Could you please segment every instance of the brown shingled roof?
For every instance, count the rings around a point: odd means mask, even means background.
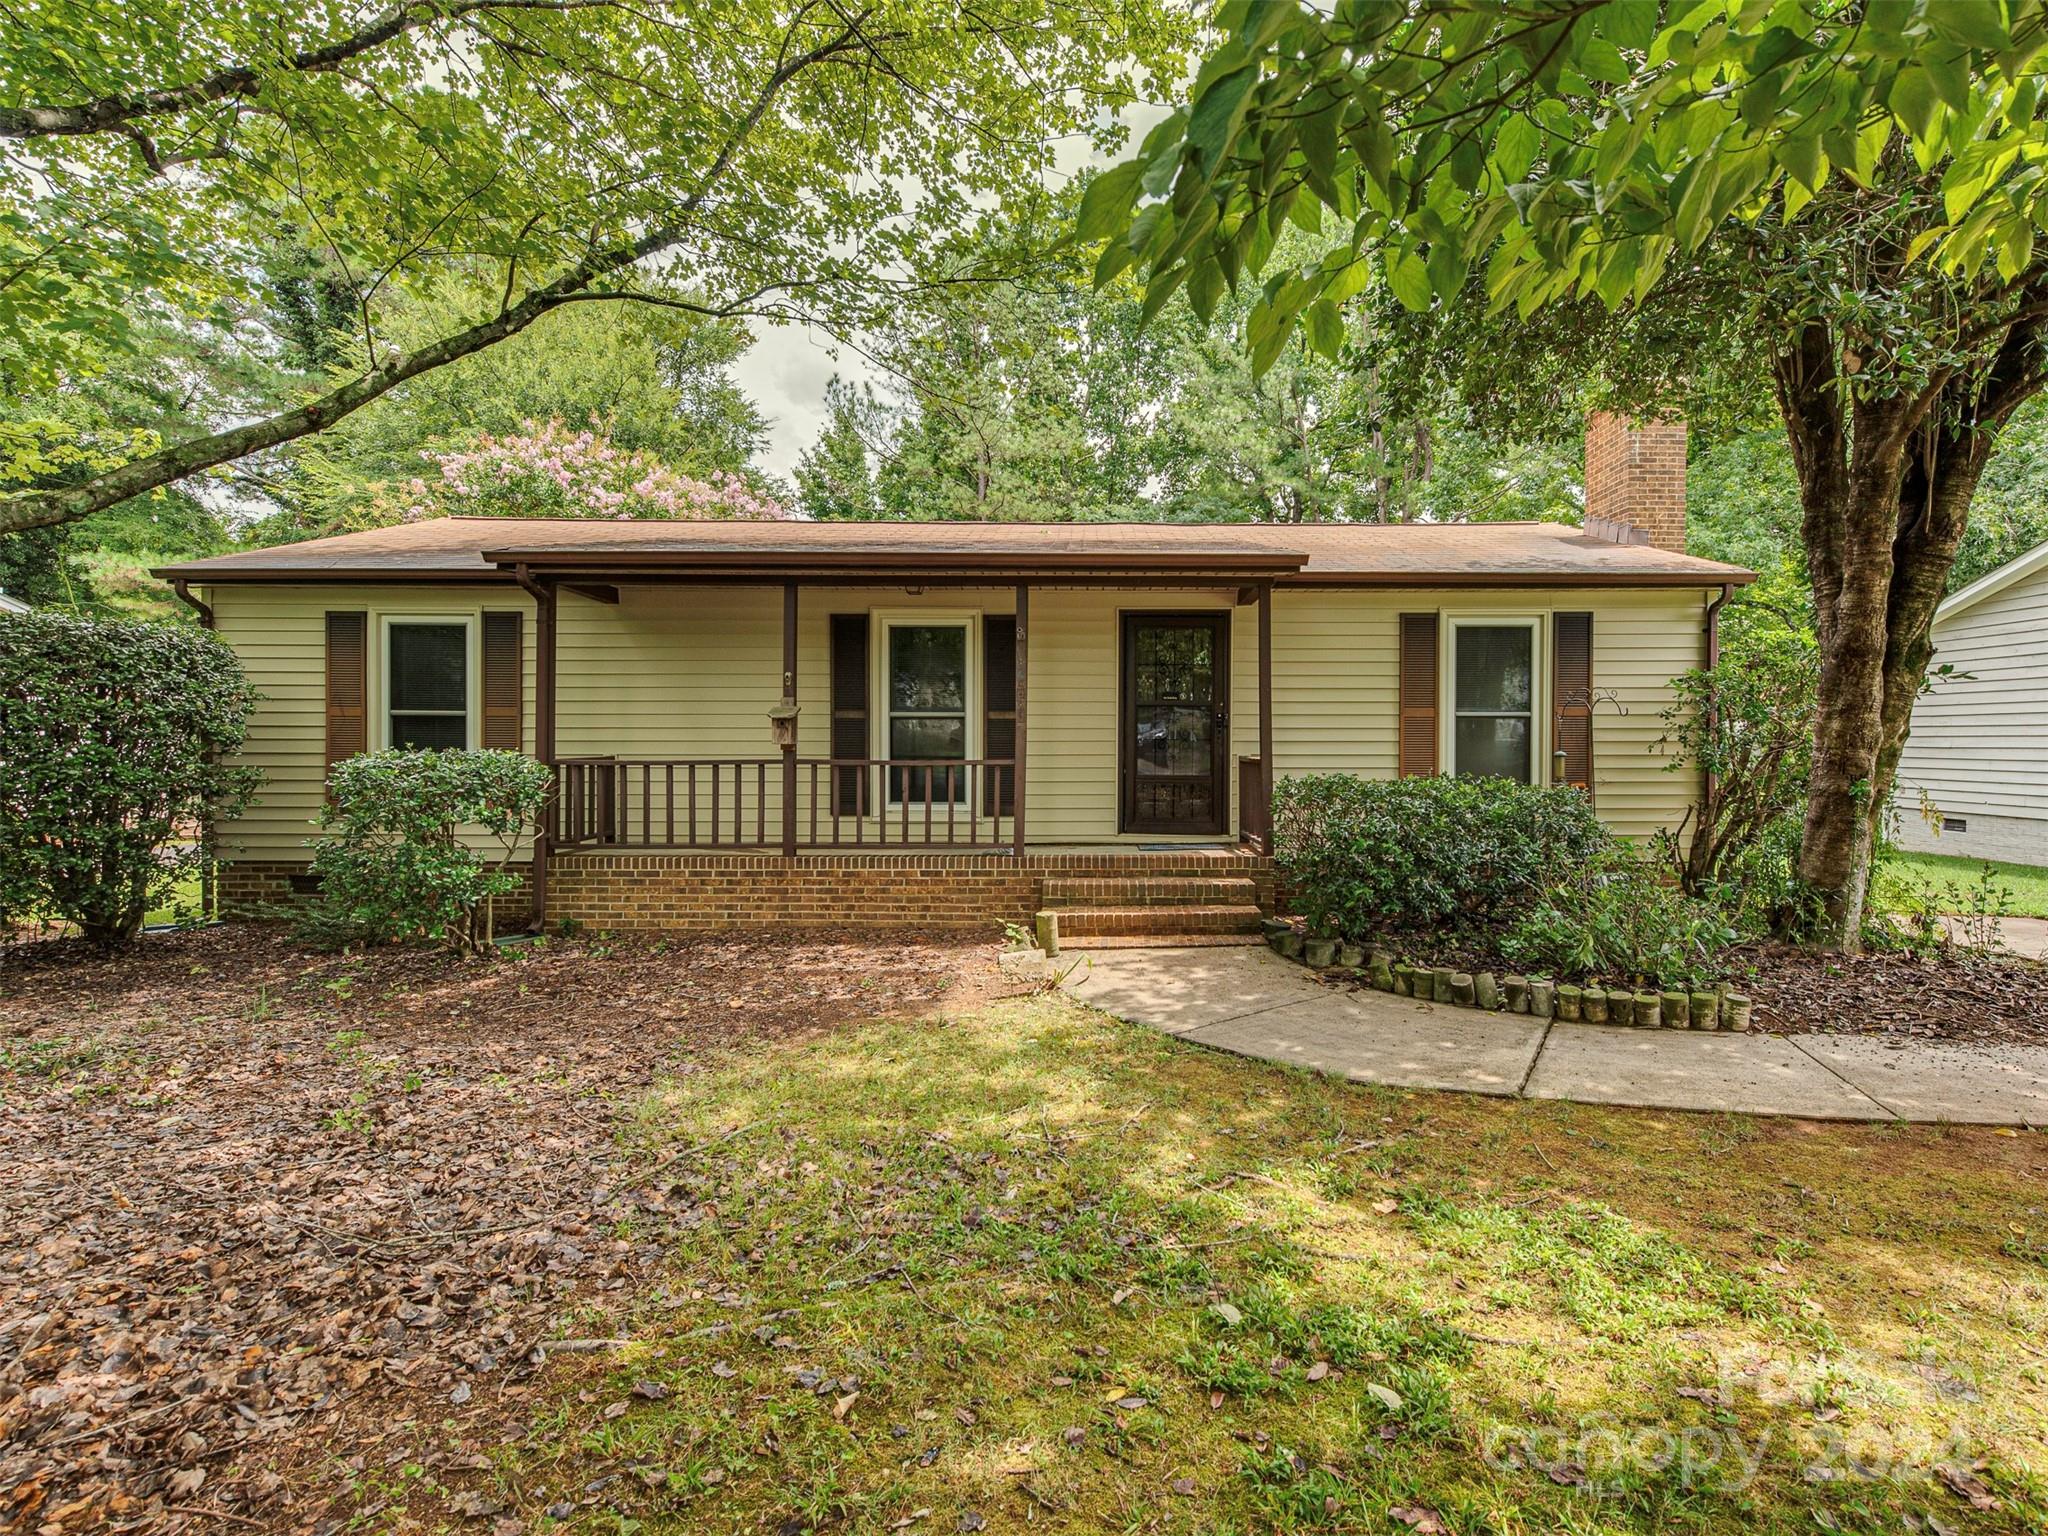
[[[162,568],[155,574],[185,581],[506,580],[516,564],[587,577],[675,572],[735,577],[944,571],[960,575],[1179,574],[1344,585],[1717,585],[1754,579],[1748,571],[1639,544],[1618,544],[1557,524],[1277,524],[631,521],[560,519],[446,518],[215,557]]]

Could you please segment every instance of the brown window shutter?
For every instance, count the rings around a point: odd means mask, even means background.
[[[1439,619],[1435,613],[1400,615],[1398,775],[1403,776],[1425,776],[1438,772],[1438,677]]]
[[[1553,748],[1563,754],[1562,781],[1592,794],[1592,652],[1593,614],[1560,612],[1553,615],[1553,698],[1556,738]]]
[[[831,723],[830,750],[833,758],[841,760],[866,760],[869,756],[869,658],[870,622],[867,614],[832,614],[830,618]],[[868,811],[868,775],[863,768],[842,768],[835,774],[834,805],[836,815],[861,815]]]
[[[328,612],[325,616],[325,767],[368,750],[367,717],[368,615],[364,612]]]
[[[983,622],[984,698],[985,709],[983,755],[986,760],[1014,763],[1016,740],[1016,621],[1014,615],[987,615]],[[982,794],[983,811],[1006,815],[1014,814],[1015,765],[1000,772],[1001,802],[998,811],[995,799],[997,779],[987,778]]]
[[[482,617],[482,747],[518,752],[522,746],[523,646],[523,615],[515,611],[486,611]]]

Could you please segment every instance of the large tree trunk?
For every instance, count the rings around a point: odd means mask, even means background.
[[[1818,913],[1787,914],[1788,924],[1811,918],[1817,925],[1804,934],[1826,948],[1852,953],[1859,949],[1872,860],[1919,694],[1932,656],[1931,627],[1998,427],[2038,385],[2038,326],[2016,326],[1987,368],[1938,380],[1920,393],[1845,402],[1834,339],[1826,327],[1811,323],[1777,362],[1777,386],[1802,493],[1803,525],[1821,654],[1811,782],[1797,875],[1818,903]]]

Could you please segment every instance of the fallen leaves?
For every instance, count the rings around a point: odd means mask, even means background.
[[[630,1297],[675,1237],[716,1219],[665,1179],[626,1179],[614,1134],[615,1107],[694,1052],[934,1003],[977,970],[978,946],[764,939],[556,944],[489,965],[403,948],[339,957],[302,951],[276,928],[229,925],[145,939],[111,959],[57,943],[0,950],[0,957],[0,1331],[0,1528],[28,1515],[79,1529],[112,1517],[143,1525],[201,1493],[222,1529],[308,1492],[272,1470],[327,1463],[309,1451],[350,1423],[372,1438],[409,1434],[408,1423],[489,1411],[555,1351],[617,1347],[618,1339],[547,1341],[575,1300]],[[669,1389],[643,1379],[630,1395],[658,1401]]]
[[[1756,1002],[1757,1017],[1772,1029],[1907,1037],[1911,1039],[1993,1041],[2048,1044],[2048,1015],[2039,1007],[2047,974],[2040,964],[2009,956],[1986,956],[1957,951],[1926,958],[1908,954],[1824,955],[1769,942],[1731,951],[1731,962],[1739,972],[1756,971],[1743,985]]]
[[[1396,1505],[1387,1509],[1389,1518],[1411,1528],[1421,1536],[1443,1536],[1450,1529],[1437,1512],[1425,1506],[1406,1506]]]
[[[1978,1475],[1984,1464],[1980,1463],[1972,1468],[1963,1468],[1948,1464],[1936,1466],[1935,1475],[1953,1494],[1969,1503],[1972,1508],[1981,1511],[1997,1510],[2001,1502]]]

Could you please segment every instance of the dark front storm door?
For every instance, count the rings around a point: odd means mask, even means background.
[[[1125,613],[1122,632],[1121,829],[1141,833],[1220,834],[1228,822],[1227,759],[1228,615],[1217,613],[1187,614]]]

